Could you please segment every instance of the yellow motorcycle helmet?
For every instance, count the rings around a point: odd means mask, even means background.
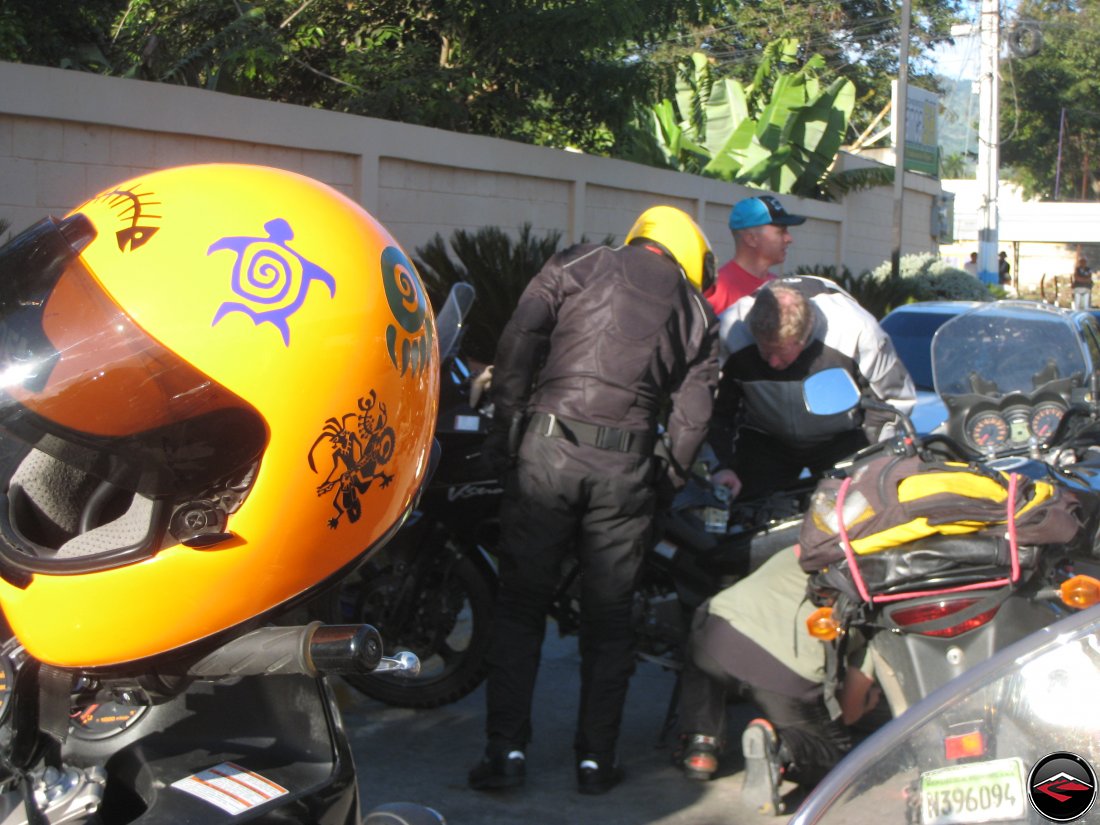
[[[715,278],[715,259],[704,232],[688,214],[677,208],[666,205],[658,205],[648,209],[640,215],[626,236],[626,242],[629,244],[646,240],[657,245],[678,262],[688,280],[698,291],[704,292],[713,285]]]
[[[29,654],[59,667],[97,667],[130,662],[177,649],[249,622],[308,593],[384,542],[413,507],[430,460],[438,392],[438,359],[433,314],[412,263],[386,229],[350,199],[325,184],[281,169],[210,163],[151,172],[107,189],[59,220],[47,218],[0,248],[0,607]]]

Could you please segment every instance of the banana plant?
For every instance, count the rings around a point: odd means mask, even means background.
[[[823,90],[817,74],[824,66],[824,59],[816,54],[794,72],[783,70],[794,64],[798,44],[785,38],[768,45],[751,84],[747,87],[734,79],[716,77],[706,55],[695,53],[678,81],[675,102],[665,99],[650,108],[652,135],[669,167],[787,194],[818,196],[826,189],[831,168],[840,149],[855,102],[855,88],[849,80],[839,78]],[[774,74],[769,95],[764,86]]]

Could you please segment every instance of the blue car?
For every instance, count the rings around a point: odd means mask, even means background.
[[[882,328],[889,335],[900,358],[912,377],[917,391],[917,402],[912,414],[913,423],[918,433],[927,434],[933,431],[947,419],[946,408],[935,392],[931,360],[931,342],[935,333],[943,323],[983,304],[975,301],[929,301],[903,305],[891,311],[881,321]]]
[[[894,309],[882,319],[881,325],[890,337],[900,358],[912,376],[917,392],[917,402],[912,415],[914,425],[918,433],[925,434],[935,431],[947,418],[946,408],[935,392],[931,360],[931,343],[936,331],[948,320],[983,305],[980,301],[945,301],[914,302]],[[1040,304],[1049,309],[1064,313],[1070,317],[1086,345],[1093,371],[1100,367],[1100,320],[1095,312],[1064,309],[1059,310],[1048,304]],[[1039,302],[1022,302],[1032,304]]]

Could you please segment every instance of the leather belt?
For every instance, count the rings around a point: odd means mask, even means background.
[[[596,447],[600,449],[644,455],[651,453],[654,440],[652,434],[632,432],[627,430],[597,425],[561,417],[551,413],[537,412],[531,416],[527,430],[544,437],[562,438],[576,444],[582,444]]]

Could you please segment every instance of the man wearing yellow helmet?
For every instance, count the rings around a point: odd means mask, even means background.
[[[716,316],[699,294],[713,274],[713,257],[704,234],[690,217],[674,207],[659,206],[642,213],[620,248],[581,244],[553,257],[529,284],[498,343],[492,391],[499,431],[488,447],[501,447],[504,433],[524,428],[515,468],[508,476],[501,515],[500,584],[489,662],[486,753],[469,775],[469,786],[482,791],[522,785],[525,777],[525,750],[531,735],[531,704],[548,610],[567,554],[576,552],[581,565],[581,702],[575,744],[578,786],[580,793],[603,794],[621,779],[615,752],[625,697],[636,654],[630,607],[637,573],[650,536],[659,485],[678,487],[706,434],[718,372]],[[658,416],[667,407],[668,465],[654,458]]]

